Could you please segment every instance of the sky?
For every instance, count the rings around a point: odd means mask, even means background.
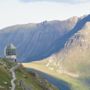
[[[35,23],[37,23],[47,20],[47,21],[54,20],[64,20],[73,16],[77,16],[79,17],[85,15],[90,14],[90,0],[0,0],[0,29],[5,27],[17,24]]]

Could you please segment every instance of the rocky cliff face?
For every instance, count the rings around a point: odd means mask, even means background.
[[[17,48],[17,54],[18,60],[27,62],[30,61],[34,61],[43,59],[49,56],[62,51],[62,52],[66,53],[68,48],[73,47],[79,43],[80,43],[80,46],[82,46],[81,42],[81,38],[84,38],[84,35],[78,33],[84,31],[83,29],[89,29],[89,23],[86,23],[90,21],[90,15],[87,16],[82,18],[80,18],[74,17],[64,21],[48,21],[50,22],[45,21],[41,23],[37,24],[34,24],[18,25],[10,27],[0,30],[0,56],[4,56],[3,53],[5,46],[11,43],[13,43]]]
[[[89,73],[90,66],[89,68],[90,64],[90,22],[88,22],[90,21],[86,22],[84,26],[77,32],[67,40],[65,44],[63,49],[59,52],[46,59],[42,61],[43,65],[44,65],[50,69],[51,70],[58,71],[56,72],[71,74],[69,75],[76,76],[74,75],[78,76],[77,73],[80,74],[87,74],[87,76],[90,72]]]
[[[70,31],[74,27],[78,20],[78,18],[74,17],[73,18],[63,21],[45,21],[41,23],[37,24],[31,24],[21,25],[17,25],[5,28],[1,30],[0,31],[0,55],[1,57],[4,56],[3,53],[5,46],[11,43],[13,43],[17,48],[17,54],[18,60],[23,61],[27,61],[25,62],[30,61],[39,60],[47,57],[56,52],[56,48],[54,51],[52,48],[52,47],[55,43],[56,46],[55,42],[60,38]],[[54,47],[56,47],[55,45]]]

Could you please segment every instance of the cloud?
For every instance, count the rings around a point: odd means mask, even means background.
[[[19,0],[19,1],[27,3],[32,2],[58,2],[71,3],[82,3],[87,2],[85,3],[90,2],[90,0]]]

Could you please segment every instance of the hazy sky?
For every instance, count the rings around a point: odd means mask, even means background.
[[[29,23],[34,22],[40,22],[46,20],[61,20],[66,19],[73,16],[80,16],[90,14],[90,0],[0,0],[0,28],[1,28],[12,25],[17,24]]]

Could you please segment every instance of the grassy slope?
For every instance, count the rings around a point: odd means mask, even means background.
[[[45,89],[49,90],[51,88],[53,90],[57,90],[55,87],[45,80],[40,78],[41,77],[37,77],[36,78],[35,73],[32,72],[32,73],[26,71],[25,68],[22,67],[22,64],[16,71],[17,80],[16,81],[16,90],[23,90],[20,85],[19,83],[21,79],[24,83],[26,88],[27,87],[31,87],[32,89],[33,90],[47,90]],[[16,64],[17,63],[9,62],[8,60],[4,59],[0,59],[0,64],[1,62],[0,67],[0,90],[10,90],[11,84],[11,82],[10,82],[12,78],[10,73],[9,70],[10,68]],[[42,81],[44,83],[44,87],[40,82]],[[7,84],[4,83],[7,82]]]
[[[85,87],[85,84],[80,81],[79,78],[73,78],[64,74],[60,74],[55,71],[52,71],[47,68],[48,67],[43,66],[43,64],[35,63],[28,63],[26,64],[22,64],[27,68],[33,68],[37,70],[41,71],[50,75],[57,78],[66,82],[70,85],[71,90],[90,90],[90,87],[89,89],[86,85]]]
[[[11,76],[9,72],[8,69],[5,65],[1,64],[4,62],[1,60],[0,61],[0,90],[7,90],[8,89],[9,90],[9,88],[11,85],[10,86],[11,82],[10,83]],[[7,82],[7,84],[4,83]]]
[[[54,87],[49,83],[45,80],[40,78],[41,77],[37,77],[33,72],[31,73],[32,72],[28,73],[30,72],[27,73],[25,69],[24,67],[23,69],[22,65],[20,68],[16,70],[17,77],[17,79],[18,77],[17,82],[21,80],[23,80],[27,86],[28,87],[32,87],[32,90],[45,90],[46,88],[50,88],[48,89],[52,88],[52,90],[56,90],[56,88]],[[43,85],[45,86],[41,85],[40,81],[42,81],[46,84]],[[18,85],[18,87],[19,87],[19,86]]]

